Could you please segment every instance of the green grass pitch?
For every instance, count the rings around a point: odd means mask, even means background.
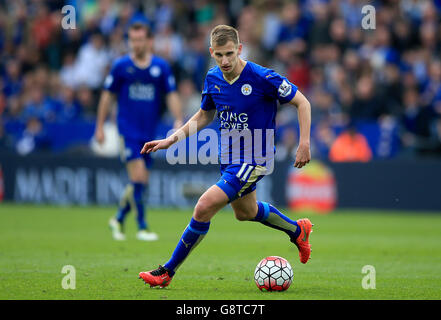
[[[164,289],[150,288],[138,279],[138,272],[152,269],[167,261],[191,216],[191,210],[148,210],[149,221],[161,239],[156,242],[142,242],[135,239],[136,228],[133,213],[127,218],[126,229],[128,239],[124,242],[113,241],[107,225],[108,220],[115,210],[111,208],[87,207],[61,207],[0,204],[0,299],[84,299],[205,300],[233,300],[360,299],[441,299],[441,214],[340,210],[327,215],[306,214],[315,225],[311,238],[313,251],[311,260],[304,266],[299,262],[297,249],[288,240],[287,235],[257,223],[236,221],[231,210],[220,211],[213,219],[210,230],[203,242],[195,249],[178,271],[170,286]],[[275,254],[288,259],[294,269],[294,281],[286,292],[259,292],[253,280],[254,268],[261,258]],[[62,267],[70,264],[76,269],[76,289],[68,290],[62,289]],[[376,289],[362,289],[362,267],[371,264],[376,270]],[[291,219],[298,219],[301,215],[290,212]]]

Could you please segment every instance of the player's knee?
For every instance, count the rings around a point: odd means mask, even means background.
[[[199,199],[199,200],[196,205],[194,211],[194,218],[198,221],[204,222],[209,221],[212,214],[213,206],[213,205],[209,200],[203,199]]]
[[[133,162],[127,166],[129,177],[132,182],[146,184],[148,181],[148,171],[145,167],[144,163],[143,163],[139,161],[135,161]]]
[[[146,173],[144,172],[136,172],[136,173],[132,175],[131,180],[132,182],[137,183],[147,184],[148,182],[148,177]]]
[[[248,210],[239,209],[235,209],[237,210],[234,210],[235,216],[238,221],[248,221],[254,218]]]

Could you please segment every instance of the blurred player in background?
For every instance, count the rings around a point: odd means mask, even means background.
[[[189,136],[191,122],[195,123],[199,131],[212,121],[217,111],[220,122],[221,135],[230,128],[235,128],[241,131],[249,130],[249,134],[253,136],[253,143],[247,153],[255,154],[257,132],[268,131],[272,132],[275,128],[275,118],[278,106],[277,101],[281,103],[289,103],[297,107],[300,130],[300,137],[294,167],[301,168],[310,161],[310,138],[311,110],[309,101],[289,80],[271,70],[239,57],[242,50],[237,30],[230,26],[220,25],[212,29],[210,53],[218,65],[208,71],[202,95],[201,109],[181,128],[165,139],[147,142],[140,153],[146,154],[168,148],[179,140]],[[268,157],[265,166],[259,165],[256,158],[247,160],[246,155],[241,152],[235,154],[235,147],[229,138],[225,144],[220,138],[220,157],[228,155],[226,163],[221,160],[221,179],[200,197],[195,207],[193,215],[169,261],[155,270],[139,273],[140,278],[152,286],[167,287],[178,268],[190,253],[201,241],[208,232],[211,220],[218,211],[230,203],[237,219],[241,221],[255,221],[272,228],[285,232],[293,244],[297,246],[301,263],[305,263],[310,259],[311,247],[309,241],[312,225],[309,219],[300,219],[294,222],[269,203],[256,201],[256,183],[268,173],[269,164],[273,159],[274,151],[261,142],[259,144],[263,149],[261,154],[272,154],[272,158]],[[251,145],[244,145],[243,150]]]
[[[126,216],[132,210],[136,211],[138,227],[137,239],[147,241],[153,241],[158,239],[158,235],[150,230],[145,217],[144,197],[149,177],[149,171],[152,161],[149,155],[141,155],[139,151],[142,147],[146,139],[154,139],[156,126],[160,119],[160,112],[161,104],[164,98],[169,109],[175,119],[175,127],[180,127],[183,123],[181,104],[176,90],[175,79],[167,62],[161,58],[153,54],[153,36],[147,22],[138,19],[129,26],[128,37],[130,53],[115,61],[105,81],[98,108],[95,136],[96,140],[102,144],[105,138],[103,127],[111,105],[117,100],[118,106],[117,120],[118,128],[121,139],[121,160],[126,163],[129,181],[121,197],[118,211],[116,216],[109,221],[114,240],[126,240],[123,231],[123,224]]]

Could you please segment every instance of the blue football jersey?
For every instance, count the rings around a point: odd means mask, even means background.
[[[111,69],[110,74],[106,77],[104,88],[117,95],[118,108],[117,121],[119,133],[125,137],[135,139],[146,141],[154,139],[155,137],[156,126],[159,120],[161,104],[165,95],[172,91],[176,90],[175,79],[167,62],[163,59],[157,56],[153,56],[149,67],[142,69],[135,65],[133,61],[129,55],[126,55],[116,60]]]
[[[292,100],[297,91],[297,87],[286,78],[269,69],[248,61],[238,79],[231,84],[224,79],[222,72],[218,66],[209,70],[206,77],[202,96],[201,109],[206,110],[216,109],[220,125],[219,154],[221,164],[232,163],[245,163],[257,165],[266,165],[266,161],[274,159],[274,139],[275,121],[278,103],[286,103]]]

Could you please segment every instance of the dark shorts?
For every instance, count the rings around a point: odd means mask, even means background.
[[[245,163],[243,164],[235,164],[221,165],[220,170],[222,175],[220,180],[215,184],[220,188],[226,193],[229,199],[229,203],[252,192],[256,189],[257,182],[261,180],[265,175],[266,168],[258,165],[250,165]]]
[[[146,141],[143,141],[125,137],[120,135],[120,158],[123,163],[126,163],[132,160],[139,159],[143,159],[147,168],[151,168],[153,161],[150,154],[140,154],[140,150],[141,151]]]

